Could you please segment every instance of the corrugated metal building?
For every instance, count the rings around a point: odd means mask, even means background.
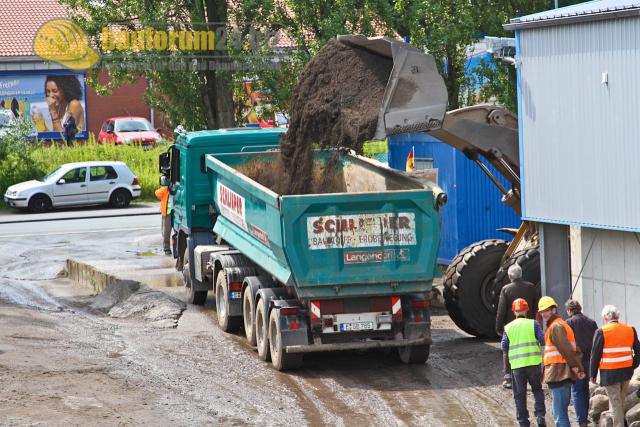
[[[640,206],[637,187],[640,183],[640,119],[640,82],[637,75],[640,65],[640,1],[599,0],[514,19],[505,28],[516,31],[522,196],[522,212],[525,219],[541,223],[542,271],[543,290],[564,302],[574,288],[574,296],[583,301],[584,311],[598,319],[603,304],[614,304],[620,308],[627,321],[640,325],[640,311],[633,309],[632,303],[640,294]]]

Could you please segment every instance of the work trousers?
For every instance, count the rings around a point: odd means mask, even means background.
[[[588,374],[583,380],[578,379],[572,386],[572,399],[576,414],[578,426],[589,425],[588,417],[589,403],[590,396],[589,389],[589,379]],[[584,372],[589,372],[590,360],[583,358],[583,364]]]
[[[552,410],[556,427],[570,427],[570,423],[568,415],[568,407],[570,403],[571,395],[571,389],[572,385],[570,381],[565,381],[558,386],[550,387],[552,398]]]
[[[164,251],[170,251],[170,239],[171,235],[172,227],[171,215],[165,215],[167,216],[162,216],[161,231],[162,229],[163,247]]]
[[[511,368],[508,356],[508,352],[507,351],[503,351],[503,369],[504,377],[502,377],[506,380],[510,380],[512,379],[512,375]]]
[[[626,412],[625,403],[629,381],[625,381],[617,383],[611,385],[605,386],[606,391],[609,398],[609,407],[613,417],[613,427],[624,427],[625,421],[625,414]]]
[[[534,398],[534,409],[536,419],[545,418],[545,399],[542,387],[542,365],[532,366],[514,369],[511,371],[512,377],[512,386],[516,409],[516,417],[520,427],[530,427],[529,414],[526,401],[527,397],[527,384],[530,384]]]

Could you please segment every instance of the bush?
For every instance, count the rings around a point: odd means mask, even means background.
[[[29,140],[29,136],[32,131],[32,125],[27,121],[19,120],[16,126],[10,129],[4,136],[0,137],[0,195],[2,195],[10,185],[42,176],[44,170],[37,164],[32,156],[36,146],[34,142]]]
[[[45,146],[33,143],[24,151],[9,152],[6,158],[0,160],[0,190],[3,195],[7,187],[16,183],[41,177],[63,164],[67,163],[87,161],[121,161],[127,164],[138,178],[142,189],[141,200],[149,201],[156,200],[154,192],[159,185],[158,156],[167,149],[167,144],[160,144],[153,148],[147,149],[137,146],[124,145],[120,146],[109,144],[102,145],[95,142],[92,135],[86,143],[72,146],[57,145]]]

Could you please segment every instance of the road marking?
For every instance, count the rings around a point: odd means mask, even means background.
[[[156,230],[159,228],[156,226],[152,227],[143,227],[127,228],[109,229],[88,231],[68,232],[41,233],[24,234],[20,235],[14,234],[0,234],[0,238],[7,237],[25,237],[42,236],[65,235],[90,234],[88,233],[103,233],[123,231],[149,230]]]

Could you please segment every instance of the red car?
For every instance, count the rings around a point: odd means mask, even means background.
[[[146,118],[140,117],[114,117],[106,120],[102,126],[98,138],[98,143],[113,143],[117,145],[127,144],[154,145],[159,142],[162,138],[157,129],[154,129],[151,123]]]

